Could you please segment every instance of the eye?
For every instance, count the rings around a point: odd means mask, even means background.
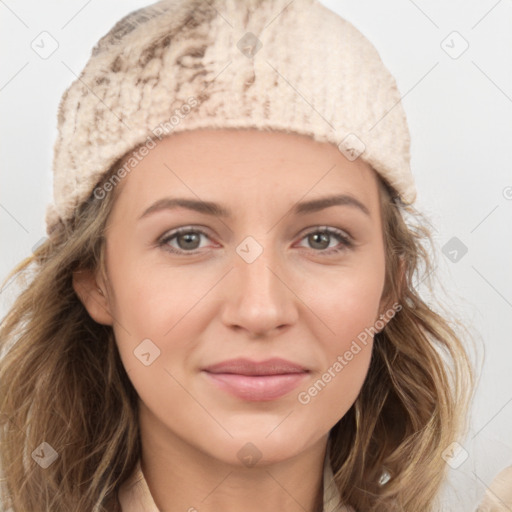
[[[158,245],[173,253],[181,254],[188,253],[195,254],[195,250],[198,249],[198,243],[200,243],[201,236],[208,237],[206,232],[198,228],[184,227],[175,230],[169,233],[159,240]],[[174,240],[174,238],[179,247],[174,247],[170,245],[170,242]]]
[[[326,227],[320,227],[307,233],[303,238],[307,240],[314,247],[321,250],[315,252],[320,252],[327,255],[338,253],[352,247],[353,245],[352,241],[349,235],[338,229],[332,228]],[[329,248],[330,242],[333,238],[339,240],[340,246]]]
[[[319,249],[317,252],[328,255],[341,252],[353,246],[350,236],[339,229],[327,227],[317,227],[316,229],[309,232],[304,235],[301,240],[307,239],[313,248]],[[158,245],[168,251],[177,254],[197,254],[202,236],[209,238],[208,234],[200,228],[182,227],[168,233],[158,241]],[[333,238],[339,241],[339,246],[329,248],[330,243]],[[171,245],[171,242],[175,242],[179,247]]]

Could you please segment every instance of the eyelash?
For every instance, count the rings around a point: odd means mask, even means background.
[[[322,233],[333,236],[339,240],[342,245],[341,247],[314,251],[325,255],[337,254],[342,251],[352,248],[353,244],[352,240],[342,231],[335,228],[323,227],[319,227],[304,234],[301,240],[313,234]],[[170,241],[180,235],[190,233],[198,233],[203,235],[208,238],[210,237],[206,232],[199,228],[183,227],[170,232],[158,241],[158,246],[169,252],[180,255],[193,255],[198,254],[200,250],[189,251],[179,250],[175,248],[171,248],[168,244]]]

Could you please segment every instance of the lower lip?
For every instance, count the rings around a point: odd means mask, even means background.
[[[250,376],[237,374],[219,373],[212,373],[203,371],[218,387],[239,398],[249,401],[270,401],[282,397],[297,387],[308,374],[307,372],[288,374],[260,376]]]

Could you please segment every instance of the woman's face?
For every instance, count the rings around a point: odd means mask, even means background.
[[[184,442],[210,456],[234,465],[244,463],[246,454],[270,462],[292,457],[324,438],[355,401],[369,368],[373,336],[367,334],[384,310],[380,303],[384,285],[385,261],[376,173],[362,160],[349,161],[334,145],[319,143],[307,137],[273,132],[222,130],[194,130],[173,135],[159,142],[117,185],[117,198],[106,229],[106,281],[99,272],[86,305],[92,317],[100,323],[112,324],[123,363],[141,400],[141,422],[167,440]],[[278,357],[303,369],[270,366],[265,369],[238,365],[205,372],[205,368],[240,357],[256,363]],[[320,205],[317,200],[340,195],[341,200]],[[96,282],[104,291],[104,298],[96,290]],[[205,203],[216,203],[216,208],[207,208]]]

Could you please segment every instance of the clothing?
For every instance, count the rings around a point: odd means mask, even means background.
[[[140,466],[140,460],[134,471],[128,480],[123,483],[119,491],[119,498],[122,512],[159,512],[159,510],[154,502]],[[333,472],[328,458],[329,448],[329,442],[324,461],[323,478],[323,512],[354,512],[353,508],[341,505],[339,492],[333,479]]]
[[[512,510],[512,465],[505,468],[497,474],[488,487],[486,487],[485,494],[478,510],[484,512],[508,512]]]
[[[163,0],[131,13],[122,19],[98,42],[81,74],[64,93],[59,106],[58,135],[54,148],[53,171],[54,203],[46,206],[47,235],[71,222],[77,209],[90,198],[103,199],[165,136],[185,130],[205,128],[253,129],[301,134],[320,142],[333,143],[350,162],[360,158],[375,170],[404,202],[413,203],[416,192],[410,166],[410,133],[396,82],[370,41],[351,24],[316,0]],[[137,151],[123,167],[113,168],[116,161],[137,147]],[[101,188],[99,183],[111,169],[114,174]]]

